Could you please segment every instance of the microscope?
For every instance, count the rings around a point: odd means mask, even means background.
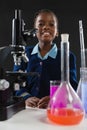
[[[30,75],[34,75],[37,73],[28,73],[21,71],[13,72],[15,71],[6,71],[7,79],[9,80],[1,79],[0,77],[0,121],[3,121],[8,119],[12,117],[13,115],[22,110],[25,109],[25,102],[23,98],[21,97],[16,97],[14,93],[21,88],[19,87],[25,87],[26,85],[26,77]],[[22,60],[27,63],[29,60],[25,52],[25,47],[26,39],[29,37],[34,37],[37,30],[38,29],[33,29],[29,31],[27,30],[25,30],[25,24],[23,19],[22,18],[21,14],[21,10],[15,10],[15,17],[12,21],[12,44],[9,46],[14,62],[15,65],[20,65]],[[0,71],[1,74],[0,75],[2,75],[2,71]]]

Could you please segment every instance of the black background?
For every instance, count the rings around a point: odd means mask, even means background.
[[[41,9],[45,8],[50,9],[55,12],[58,17],[59,21],[59,34],[64,33],[69,33],[70,49],[71,50],[75,53],[77,60],[77,71],[78,81],[79,79],[80,59],[80,49],[79,32],[79,20],[82,20],[83,24],[84,37],[85,43],[85,47],[87,47],[86,43],[87,41],[87,11],[86,2],[83,0],[1,0],[0,3],[0,47],[5,46],[7,46],[11,44],[12,36],[11,37],[12,29],[12,20],[14,17],[14,10],[17,9],[21,9],[22,11],[22,17],[24,20],[26,24],[26,28],[28,29],[32,29],[33,27],[33,22],[34,14],[40,9]],[[13,61],[11,56],[5,60],[4,68],[10,69]],[[60,35],[58,39],[56,39],[56,43],[60,46]],[[29,44],[35,44],[35,40],[31,41],[30,42]]]

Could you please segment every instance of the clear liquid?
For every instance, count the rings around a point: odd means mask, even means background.
[[[67,108],[69,109],[65,108],[61,108],[63,109],[52,109],[54,110],[48,109],[47,111],[47,115],[50,120],[58,124],[67,125],[72,125],[79,124],[82,120],[84,116],[84,112],[80,110],[76,109],[71,109]]]
[[[83,81],[85,82],[82,81],[82,88],[81,87],[82,91],[82,103],[84,107],[86,114],[87,112],[87,81]]]

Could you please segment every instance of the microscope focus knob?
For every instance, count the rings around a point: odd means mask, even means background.
[[[10,85],[8,81],[4,79],[1,79],[0,82],[0,90],[4,90],[8,88],[9,88]]]

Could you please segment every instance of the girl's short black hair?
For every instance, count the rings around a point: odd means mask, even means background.
[[[36,20],[38,15],[42,13],[48,13],[53,14],[56,19],[57,25],[58,23],[58,19],[56,15],[52,10],[46,9],[43,9],[39,10],[39,11],[35,13],[34,20],[34,24]]]

